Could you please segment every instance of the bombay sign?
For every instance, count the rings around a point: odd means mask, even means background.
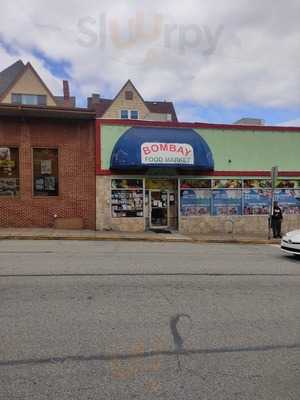
[[[192,165],[194,164],[194,151],[192,146],[188,144],[178,143],[143,143],[141,146],[141,160],[142,164],[156,164],[160,165],[167,164]]]

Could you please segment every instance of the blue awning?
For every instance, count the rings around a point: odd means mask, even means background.
[[[133,127],[126,131],[117,142],[114,147],[111,158],[111,169],[142,169],[154,167],[159,168],[172,168],[189,169],[210,170],[214,170],[214,163],[211,151],[207,143],[197,132],[192,129],[174,128],[163,128]]]

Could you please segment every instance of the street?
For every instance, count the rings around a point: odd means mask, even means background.
[[[0,241],[0,400],[148,399],[255,400],[300,400],[300,259],[283,255],[278,246],[167,243],[67,241]]]

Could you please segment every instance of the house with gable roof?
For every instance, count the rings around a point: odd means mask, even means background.
[[[70,96],[69,82],[66,80],[63,81],[63,96],[54,96],[46,84],[31,64],[31,63],[24,64],[22,60],[19,60],[0,72],[0,104],[10,104],[36,106],[59,107],[74,108],[76,104],[76,100],[75,97]]]
[[[97,118],[110,119],[125,119],[155,121],[164,121],[177,122],[177,115],[173,103],[165,101],[145,101],[130,79],[125,84],[113,99],[102,98],[99,94],[94,94],[88,98],[88,108],[96,111]]]

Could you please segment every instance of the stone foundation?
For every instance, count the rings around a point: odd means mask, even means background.
[[[179,232],[183,234],[224,235],[232,234],[233,235],[256,236],[263,236],[267,237],[268,233],[268,216],[201,216],[199,217],[182,217],[179,226]],[[111,176],[97,176],[96,181],[96,229],[101,231],[106,230],[110,230],[124,232],[144,232],[146,229],[146,218],[112,218],[111,213]],[[300,228],[300,215],[284,215],[284,219],[282,229],[283,233]]]
[[[223,235],[233,234],[249,236],[262,235],[267,236],[268,232],[268,216],[220,216],[216,217],[210,216],[203,216],[201,217],[181,218],[180,227],[180,233],[185,234],[204,234],[212,235],[216,234]],[[300,229],[300,215],[285,215],[282,227],[283,233],[296,229]]]
[[[111,213],[111,177],[103,176],[97,176],[96,181],[96,229],[101,231],[106,230],[110,230],[122,232],[145,232],[145,218],[112,218]]]

